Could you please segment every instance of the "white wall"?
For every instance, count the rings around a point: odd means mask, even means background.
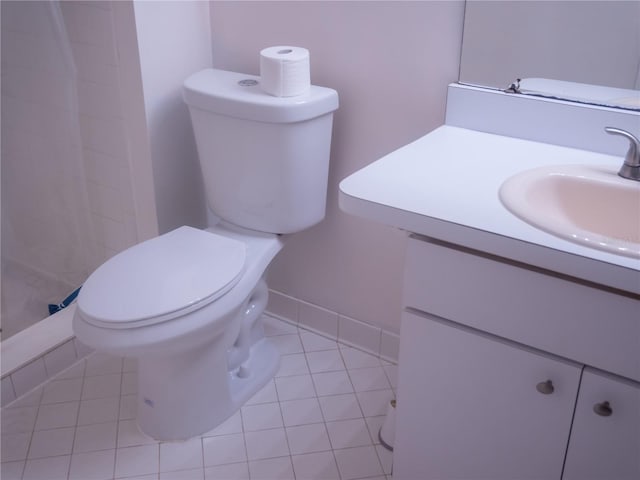
[[[201,1],[166,1],[160,2],[136,1],[134,5],[137,39],[152,167],[159,233],[163,233],[182,225],[204,226],[206,220],[202,183],[194,139],[187,108],[182,99],[182,83],[192,73],[211,66],[211,54],[209,18],[209,3]]]
[[[457,80],[463,16],[463,2],[230,2],[216,1],[211,3],[213,66],[220,68],[254,74],[259,74],[259,51],[266,46],[289,44],[309,48],[311,57],[311,77],[314,84],[335,88],[340,96],[340,108],[335,116],[328,198],[327,218],[321,224],[292,238],[271,266],[268,279],[271,288],[346,316],[392,331],[399,331],[402,266],[405,246],[405,235],[397,230],[343,214],[337,206],[338,183],[343,178],[387,153],[427,133],[443,123],[447,84]]]

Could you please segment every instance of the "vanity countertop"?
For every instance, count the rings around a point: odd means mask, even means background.
[[[540,166],[578,164],[602,167],[616,174],[624,159],[615,156],[486,133],[445,125],[354,173],[340,183],[339,202],[343,211],[415,233],[609,287],[640,294],[640,260],[596,250],[567,241],[533,227],[511,214],[502,204],[498,195],[499,188],[506,179],[517,173]]]

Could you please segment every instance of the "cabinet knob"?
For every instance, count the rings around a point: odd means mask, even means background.
[[[600,403],[596,403],[593,408],[593,410],[597,415],[605,417],[611,416],[613,412],[611,407],[608,401],[605,401]]]
[[[540,393],[546,395],[551,394],[554,392],[554,388],[553,384],[551,380],[548,380],[543,382],[539,382],[536,386],[536,390]]]

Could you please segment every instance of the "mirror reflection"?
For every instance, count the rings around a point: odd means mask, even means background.
[[[505,89],[517,79],[522,79],[519,86],[520,92],[623,108],[640,109],[640,0],[621,1],[604,0],[600,1],[514,1],[470,0],[466,4],[460,78],[461,83],[500,89]]]

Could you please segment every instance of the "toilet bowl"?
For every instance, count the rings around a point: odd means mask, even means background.
[[[141,431],[158,440],[183,440],[206,432],[223,422],[275,375],[280,358],[274,345],[265,337],[261,317],[269,297],[264,275],[271,261],[282,248],[284,237],[318,223],[324,217],[332,113],[337,107],[337,92],[319,86],[294,101],[269,96],[245,80],[252,76],[210,69],[197,73],[185,81],[185,100],[189,106],[210,210],[216,219],[206,230],[183,226],[134,246],[109,259],[88,278],[80,292],[73,321],[74,331],[79,340],[96,350],[138,359],[137,423]]]
[[[281,236],[247,232],[219,225],[205,230],[183,227],[132,247],[103,264],[88,279],[79,298],[73,328],[80,339],[97,350],[138,359],[138,398],[137,421],[141,430],[152,438],[167,440],[185,439],[210,430],[230,416],[269,380],[277,371],[279,358],[275,348],[263,334],[261,316],[267,301],[267,288],[263,277],[267,266],[283,245]],[[217,269],[218,277],[203,287],[202,283],[212,269]]]

